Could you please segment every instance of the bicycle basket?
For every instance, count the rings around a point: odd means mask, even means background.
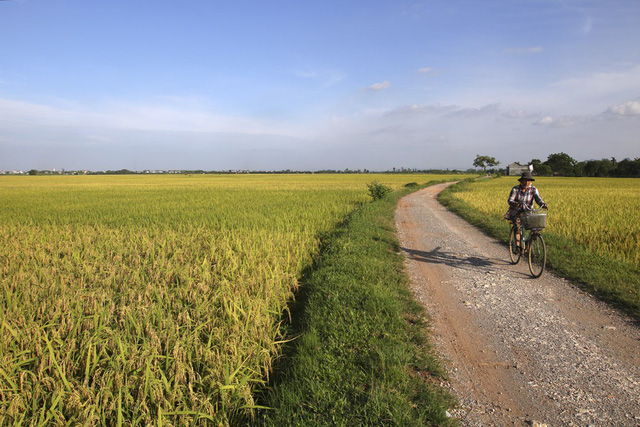
[[[522,221],[524,228],[528,230],[533,229],[541,229],[546,227],[547,217],[547,213],[529,213],[522,216]]]

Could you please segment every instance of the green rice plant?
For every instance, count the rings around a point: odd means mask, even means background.
[[[235,424],[249,421],[257,406],[252,393],[268,379],[269,371],[284,338],[279,322],[298,286],[298,277],[318,253],[321,235],[334,228],[355,208],[369,201],[365,184],[374,179],[397,190],[410,180],[429,180],[430,176],[374,175],[176,175],[172,176],[118,176],[0,177],[0,410],[0,425],[88,424],[189,425],[196,423]]]

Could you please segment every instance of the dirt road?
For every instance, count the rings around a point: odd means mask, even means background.
[[[529,425],[546,424],[556,426],[621,425],[640,426],[640,331],[630,321],[566,281],[547,272],[539,279],[532,279],[525,263],[510,265],[506,247],[483,234],[440,205],[434,197],[447,185],[437,185],[412,194],[401,200],[396,215],[396,223],[415,295],[426,307],[432,319],[432,327],[437,349],[445,360],[450,376],[449,386],[462,405],[452,413],[466,425]]]

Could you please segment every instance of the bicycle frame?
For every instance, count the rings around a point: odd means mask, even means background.
[[[512,263],[517,264],[523,256],[527,255],[530,272],[534,278],[540,277],[546,265],[546,246],[541,233],[542,228],[534,228],[530,229],[528,235],[525,237],[525,229],[522,220],[518,220],[513,223],[509,241],[509,250]],[[515,243],[515,239],[519,234],[519,249]],[[544,208],[541,207],[531,212],[537,212]]]

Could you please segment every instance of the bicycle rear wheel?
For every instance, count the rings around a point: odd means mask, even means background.
[[[541,277],[546,265],[546,246],[543,237],[537,233],[532,233],[529,243],[528,254],[529,268],[532,275],[536,278]]]
[[[516,228],[512,226],[510,233],[508,243],[510,259],[513,264],[517,264],[520,260],[521,256],[521,251],[519,250],[518,243],[516,237]]]

